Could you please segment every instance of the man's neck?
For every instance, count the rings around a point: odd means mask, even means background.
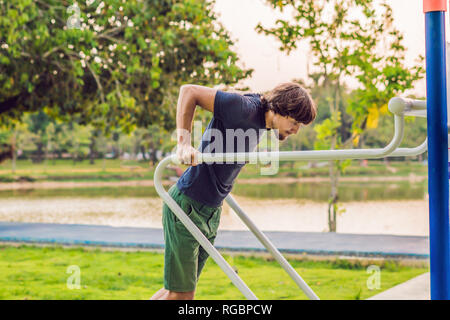
[[[266,111],[265,116],[266,129],[273,129],[273,116],[274,116],[273,112],[269,110],[270,111]]]

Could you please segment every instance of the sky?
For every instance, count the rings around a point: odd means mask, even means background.
[[[256,25],[260,22],[266,27],[270,26],[278,17],[290,17],[286,14],[282,16],[266,5],[264,0],[216,0],[215,9],[221,22],[230,33],[236,44],[234,49],[238,54],[245,67],[254,69],[253,77],[247,80],[242,84],[250,87],[251,91],[258,92],[269,90],[279,83],[298,78],[307,80],[307,65],[309,50],[306,44],[301,46],[295,51],[288,55],[279,51],[277,42],[274,38],[259,34],[255,30]],[[412,65],[419,55],[425,56],[425,26],[422,0],[391,0],[387,2],[393,11],[395,25],[404,35],[404,45],[407,49],[406,58],[406,65]],[[417,82],[414,93],[425,97],[426,84],[425,80]],[[447,31],[448,29],[448,15],[447,17]]]

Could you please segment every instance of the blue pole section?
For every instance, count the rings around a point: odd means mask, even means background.
[[[429,198],[430,250],[431,300],[450,300],[450,241],[449,206],[448,153],[446,78],[445,18],[445,12],[441,11],[425,12],[426,38],[426,64],[427,98],[428,148],[428,168],[429,180],[428,184]]]

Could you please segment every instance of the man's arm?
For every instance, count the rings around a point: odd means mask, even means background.
[[[177,155],[181,162],[185,164],[192,164],[193,166],[197,165],[197,159],[196,154],[199,152],[191,146],[191,137],[192,125],[196,107],[198,105],[204,109],[214,113],[214,102],[217,90],[202,86],[194,85],[183,85],[180,89],[179,99],[178,99],[176,120],[177,130]]]

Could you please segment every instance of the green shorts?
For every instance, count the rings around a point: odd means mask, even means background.
[[[164,287],[168,290],[178,292],[190,292],[195,290],[198,279],[209,255],[200,245],[165,203],[163,204],[163,227],[165,244],[164,279]],[[222,207],[209,207],[185,195],[179,190],[175,184],[170,188],[169,193],[172,197],[212,244],[214,242],[219,224]]]

